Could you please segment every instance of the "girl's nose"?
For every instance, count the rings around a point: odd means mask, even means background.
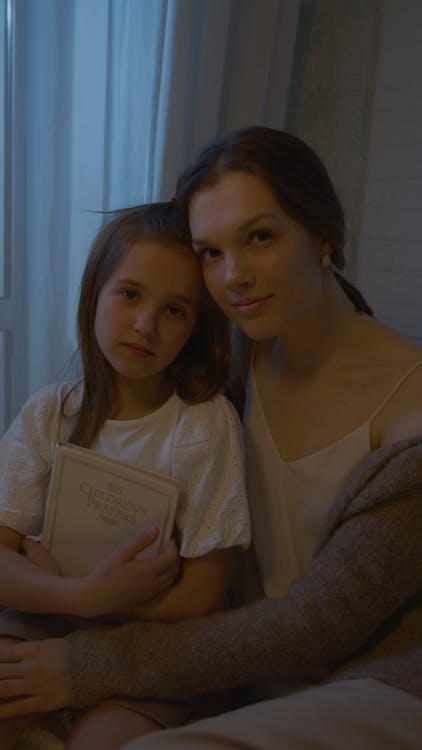
[[[156,335],[157,323],[157,317],[155,311],[144,306],[143,308],[138,310],[134,322],[134,327],[135,331],[145,338],[150,339]]]
[[[255,276],[251,267],[243,251],[236,253],[227,254],[226,258],[225,275],[225,284],[227,288],[234,291],[239,289],[251,287],[255,282]]]

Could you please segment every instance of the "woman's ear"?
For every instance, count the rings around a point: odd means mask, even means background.
[[[331,268],[332,264],[331,256],[332,254],[332,250],[331,245],[326,241],[321,238],[319,242],[320,260],[320,264],[322,268]]]

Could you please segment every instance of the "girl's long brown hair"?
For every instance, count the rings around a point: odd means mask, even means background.
[[[69,441],[87,447],[91,445],[115,405],[116,394],[114,385],[113,370],[99,348],[95,333],[95,318],[99,293],[119,262],[135,243],[141,240],[157,240],[167,243],[191,246],[188,228],[181,219],[177,205],[173,201],[136,206],[116,212],[101,228],[92,245],[81,280],[77,320],[78,341],[83,373],[82,388],[82,401],[76,413],[69,414],[66,404],[70,391],[63,404],[63,416],[72,420],[73,425]],[[213,301],[204,287],[203,295],[195,327],[187,343],[177,358],[167,370],[174,380],[176,392],[189,404],[206,400],[222,390],[227,381],[229,368],[229,325],[226,318]]]

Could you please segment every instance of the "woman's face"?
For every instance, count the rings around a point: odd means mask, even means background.
[[[256,340],[282,335],[284,330],[312,311],[322,292],[321,256],[328,251],[326,245],[285,212],[264,182],[252,174],[235,171],[224,174],[216,185],[201,189],[193,195],[189,209],[189,218],[194,248],[201,260],[206,285],[218,305],[247,335]]]

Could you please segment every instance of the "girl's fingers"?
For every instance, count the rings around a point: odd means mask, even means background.
[[[3,679],[3,677],[0,681],[0,699],[9,698],[11,697],[29,695],[27,694],[31,692],[27,689],[25,689],[25,681],[21,679]]]
[[[7,663],[12,663],[20,661],[22,657],[22,649],[21,651],[22,642],[15,639],[0,636],[0,667]]]
[[[178,556],[178,550],[176,542],[174,538],[175,537],[172,537],[162,550],[162,554],[166,556],[173,555]]]
[[[61,575],[60,567],[44,546],[40,543],[26,537],[21,544],[22,553],[35,565],[56,575]]]
[[[145,550],[154,543],[159,533],[158,527],[151,527],[148,531],[139,536],[135,539],[121,545],[107,558],[111,561],[128,561]]]
[[[3,703],[0,703],[0,721],[14,717],[27,714],[36,713],[43,710],[38,704],[37,700],[34,696],[29,696]]]
[[[2,690],[3,682],[8,680],[13,679],[19,676],[19,663],[15,664],[5,664],[1,663],[0,666],[0,698],[2,694],[1,691]]]

